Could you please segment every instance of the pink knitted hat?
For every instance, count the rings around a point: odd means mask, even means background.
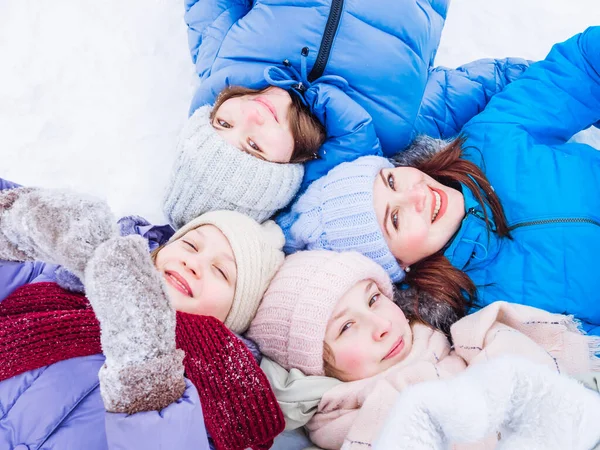
[[[256,315],[249,328],[248,337],[257,343],[262,353],[287,369],[297,368],[307,375],[324,375],[323,366],[323,343],[327,324],[336,304],[343,295],[358,282],[365,280],[373,280],[384,295],[393,298],[393,287],[388,275],[378,264],[357,252],[345,252],[341,253],[323,250],[297,252],[287,257],[268,288]]]

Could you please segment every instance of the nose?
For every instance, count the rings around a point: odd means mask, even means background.
[[[252,125],[258,125],[260,126],[264,124],[265,120],[264,116],[260,109],[262,107],[256,102],[250,101],[246,109],[245,119],[247,124]]]
[[[421,213],[425,208],[426,201],[427,195],[427,186],[423,184],[417,184],[419,185],[414,185],[408,189],[403,191],[399,191],[397,194],[398,201],[401,206],[406,206],[410,205],[413,206],[416,212]]]
[[[182,262],[183,265],[186,271],[196,278],[200,278],[203,273],[203,263],[199,254],[195,254],[193,255],[188,255]]]
[[[386,337],[390,330],[391,324],[390,320],[385,318],[374,315],[373,318],[373,341],[380,341]]]

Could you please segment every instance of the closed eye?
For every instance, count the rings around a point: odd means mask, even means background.
[[[196,246],[190,242],[186,240],[184,240],[182,241],[194,250],[194,251],[198,251]]]
[[[224,280],[228,281],[228,278],[225,271],[218,266],[216,265],[214,266],[213,266],[218,272],[222,277]]]

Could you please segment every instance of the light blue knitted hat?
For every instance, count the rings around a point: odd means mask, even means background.
[[[276,219],[286,238],[285,253],[292,253],[299,250],[324,249],[338,251],[358,251],[383,267],[394,282],[403,281],[405,274],[388,247],[376,218],[373,201],[373,187],[375,178],[382,169],[394,167],[388,159],[376,156],[364,156],[352,162],[343,163],[331,170],[328,174],[312,183],[291,208],[289,212],[281,215]]]

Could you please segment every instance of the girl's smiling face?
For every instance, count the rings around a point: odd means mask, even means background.
[[[397,167],[390,169],[383,169],[375,179],[373,191],[374,205],[376,217],[390,251],[404,268],[421,260],[441,250],[457,231],[465,214],[463,194],[457,190],[441,184],[420,170],[410,167]]]
[[[401,309],[390,299],[381,293],[373,280],[363,280],[352,287],[337,303],[327,325],[324,342],[329,347],[333,361],[327,362],[334,367],[337,377],[344,381],[352,381],[367,378],[382,372],[401,361],[409,354],[412,347],[412,332],[407,319]]]
[[[230,98],[223,102],[214,113],[212,125],[223,139],[232,145],[260,159],[277,163],[289,163],[293,155],[295,143],[290,124],[290,109],[292,105],[292,100],[289,93],[280,88],[271,87],[257,94],[247,94]]]
[[[211,316],[224,322],[232,306],[237,278],[237,269],[234,254],[228,240],[218,228],[212,225],[202,225],[163,247],[155,256],[155,266],[164,278],[169,298],[175,310],[193,314]]]

